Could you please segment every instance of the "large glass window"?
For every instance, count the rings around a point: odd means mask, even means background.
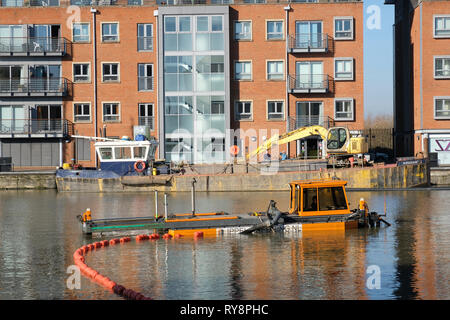
[[[196,91],[224,91],[225,80],[224,79],[224,58],[223,54],[218,56],[196,56],[196,62],[197,80],[196,82],[197,86]]]
[[[323,188],[318,188],[319,208],[320,211],[339,210],[343,210],[347,209],[347,205],[344,192],[343,187],[327,187]]]
[[[192,60],[192,56],[165,56],[164,71],[165,91],[193,91],[193,75]]]

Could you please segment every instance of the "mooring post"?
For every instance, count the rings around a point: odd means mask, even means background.
[[[195,185],[196,181],[195,178],[193,178],[191,184],[192,184],[191,193],[191,197],[192,213],[192,217],[196,216],[195,215]]]
[[[159,191],[155,190],[155,217],[158,218],[158,192]]]
[[[167,199],[167,195],[165,192],[164,197],[164,206],[165,216],[165,220],[167,220],[168,214],[168,204]]]

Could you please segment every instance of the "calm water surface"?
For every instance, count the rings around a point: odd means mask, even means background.
[[[112,246],[87,255],[86,263],[114,281],[156,299],[450,299],[450,191],[427,191],[365,192],[349,192],[348,197],[353,209],[361,196],[369,202],[370,209],[383,212],[386,198],[388,219],[392,226],[374,230],[350,230],[344,233],[289,235],[279,234],[223,236],[218,238],[163,240]],[[96,240],[83,238],[76,216],[90,206],[94,218],[154,215],[153,194],[75,194],[50,191],[1,191],[0,196],[0,299],[121,299],[83,277],[80,290],[68,290],[66,284],[68,267],[73,264],[72,254],[78,247]],[[266,209],[270,199],[276,200],[280,209],[287,210],[288,193],[237,192],[233,193],[197,193],[197,210],[205,212],[217,210],[240,213]],[[190,193],[177,193],[169,196],[169,212],[190,212]],[[366,269],[372,265],[379,266],[381,273],[381,289],[367,289],[366,282],[369,276]]]

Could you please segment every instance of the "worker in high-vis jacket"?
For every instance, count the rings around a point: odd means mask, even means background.
[[[90,208],[87,208],[85,212],[84,212],[82,217],[82,221],[85,222],[92,220]]]

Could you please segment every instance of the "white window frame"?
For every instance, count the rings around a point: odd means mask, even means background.
[[[350,57],[341,57],[339,58],[335,58],[334,61],[334,80],[339,81],[350,81],[354,80],[354,59]],[[337,63],[340,61],[350,61],[351,65],[351,77],[338,77],[337,67]]]
[[[147,106],[145,107],[151,106],[152,110],[152,121],[150,129],[150,131],[154,131],[155,129],[155,108],[154,103],[138,103],[138,118],[143,117],[143,116],[140,115],[140,110],[142,105]],[[144,117],[151,117],[147,115]]]
[[[285,101],[282,99],[272,99],[266,101],[266,119],[269,121],[284,121],[285,119]],[[274,103],[278,104],[281,103],[282,105],[281,104],[282,111],[280,112],[276,112],[270,113],[269,110],[269,105],[270,103]],[[281,115],[281,117],[271,118],[270,117],[271,114],[277,115]]]
[[[72,33],[71,31],[72,37],[72,42],[75,43],[90,43],[90,23],[88,22],[73,22],[72,25]],[[88,31],[88,35],[87,33],[88,39],[88,40],[77,41],[76,42],[74,33],[75,29],[76,24],[77,25],[87,25]]]
[[[104,43],[115,43],[120,42],[120,23],[115,21],[116,22],[101,22],[101,42]],[[111,40],[106,40],[104,39],[105,35],[103,32],[103,26],[106,25],[110,25],[112,24],[116,24],[117,26],[117,39]],[[112,34],[106,34],[106,36],[115,36]],[[109,31],[111,31],[110,29]]]
[[[434,61],[433,74],[435,79],[450,79],[450,70],[448,70],[448,75],[446,75],[440,76],[436,75],[436,60],[441,59],[449,60],[450,62],[450,55],[446,55],[448,56],[434,56]]]
[[[284,28],[284,20],[276,19],[266,19],[266,30],[265,35],[266,37],[266,41],[282,41],[285,39]],[[282,23],[282,27],[281,38],[279,38],[269,39],[268,35],[269,35],[268,29],[268,24],[270,23],[272,22],[277,23],[275,22],[280,22]],[[278,33],[272,33],[275,34],[280,34]]]
[[[153,52],[153,32],[154,34],[153,27],[153,23],[137,23],[137,38],[139,42],[139,39],[140,38],[151,38],[151,49],[139,49],[139,43],[138,44],[138,52]],[[148,35],[145,30],[148,25],[152,26],[151,27],[151,35]],[[139,26],[141,25],[143,26],[144,34],[146,35],[139,35]]]
[[[354,121],[355,114],[354,103],[354,99],[352,98],[335,98],[334,101],[334,120],[337,121]],[[347,101],[351,102],[351,117],[344,118],[340,117],[340,119],[337,115],[337,110],[336,112],[337,107],[337,103],[342,101],[349,102]]]
[[[252,20],[237,20],[233,21],[233,26],[234,30],[233,35],[235,41],[252,41]],[[249,33],[250,37],[248,38],[244,38],[240,39],[236,38],[236,24],[238,24],[239,23],[249,23],[250,25],[250,31]]]
[[[138,91],[142,92],[149,91],[153,91],[154,89],[154,82],[155,78],[154,73],[154,67],[153,63],[138,63]],[[150,89],[139,89],[139,79],[142,77],[149,78],[149,77],[153,78],[152,83],[152,88]],[[145,75],[146,76],[139,75],[140,67],[142,65],[143,65],[145,69],[145,74],[147,70],[147,66],[151,66],[151,71],[152,75],[151,76]]]
[[[91,106],[91,102],[73,102],[73,122],[76,123],[91,123],[92,121],[92,115],[91,117],[92,111]],[[85,114],[77,115],[76,112],[76,105],[89,105],[89,120],[77,120],[77,116],[86,116]]]
[[[102,102],[102,121],[105,123],[116,123],[121,122],[121,106],[120,102],[116,101],[109,101],[107,102]],[[105,116],[115,116],[114,114],[110,114],[106,115],[105,112],[105,105],[107,105],[108,104],[117,104],[117,120],[105,120]]]
[[[271,81],[284,81],[285,79],[285,69],[284,60],[266,60],[266,80]],[[282,64],[282,71],[281,75],[283,75],[279,78],[272,78],[272,80],[269,76],[269,63],[279,63],[281,62]],[[280,75],[279,73],[275,73],[272,75]]]
[[[433,37],[436,38],[450,38],[450,29],[448,29],[448,30],[448,34],[440,35],[436,34],[436,19],[441,18],[448,19],[450,20],[450,14],[445,14],[441,15],[433,15]],[[448,22],[450,25],[450,21]],[[446,30],[447,30],[447,29],[443,29]]]
[[[252,60],[235,60],[234,63],[234,79],[238,81],[252,81],[253,79],[253,73]],[[249,63],[250,65],[250,78],[244,78],[246,79],[238,78],[238,74],[236,71],[236,65],[239,63]],[[247,73],[244,74],[247,75]],[[241,74],[240,72],[239,75]]]
[[[439,120],[450,120],[450,115],[448,116],[437,116],[436,113],[436,104],[437,100],[449,100],[450,103],[450,96],[435,96],[433,99],[433,108],[434,114],[433,112],[434,118],[434,119]],[[450,113],[450,109],[448,112]]]
[[[338,17],[334,17],[333,23],[334,33],[334,40],[353,40],[354,38],[354,17],[350,16],[340,16]],[[337,30],[336,29],[336,21],[338,20],[351,20],[350,27],[351,36],[347,37],[337,37],[336,34]],[[346,31],[338,31],[341,32],[348,32]]]
[[[91,67],[90,62],[76,62],[72,63],[72,81],[75,83],[90,83],[91,81]],[[78,80],[77,81],[76,76],[85,76],[83,75],[76,75],[75,72],[75,65],[86,65],[88,66],[87,75],[88,79],[86,80]]]
[[[235,121],[253,121],[253,100],[235,100],[234,104],[234,108],[235,112],[234,111],[235,117]],[[250,103],[250,112],[248,113],[244,113],[246,112],[240,113],[239,111],[238,104],[239,104],[241,103],[245,104],[246,103]],[[241,116],[242,114],[247,115],[249,115],[249,117],[245,118],[241,118]]]
[[[101,71],[102,79],[102,83],[116,83],[120,82],[120,62],[102,62],[101,65]],[[117,80],[104,80],[104,75],[105,77],[104,70],[104,65],[106,64],[116,64],[118,65],[117,70]],[[108,74],[108,76],[111,76],[111,74]]]

